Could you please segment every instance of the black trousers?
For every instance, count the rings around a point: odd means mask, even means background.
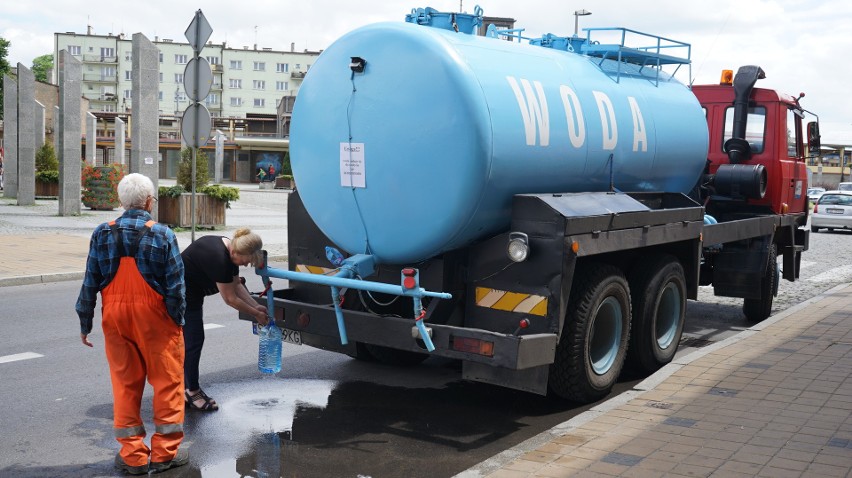
[[[199,368],[201,353],[205,337],[203,319],[203,308],[197,309],[187,309],[184,315],[185,323],[183,328],[185,347],[185,360],[184,364],[185,386],[188,390],[197,390],[200,388],[199,381]]]

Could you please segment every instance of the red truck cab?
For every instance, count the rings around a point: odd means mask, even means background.
[[[725,188],[725,197],[742,197],[751,211],[777,214],[800,213],[808,210],[806,156],[817,153],[819,148],[819,135],[816,121],[805,126],[804,120],[809,113],[800,106],[799,100],[804,94],[796,98],[773,90],[753,87],[755,80],[765,77],[760,67],[742,67],[732,82],[730,71],[724,71],[720,85],[696,85],[691,88],[705,111],[709,132],[708,173],[716,179],[715,183]]]

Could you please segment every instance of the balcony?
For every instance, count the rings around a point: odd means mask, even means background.
[[[113,64],[118,64],[118,57],[116,56],[87,55],[82,55],[82,61],[85,63],[90,63]]]
[[[291,78],[294,79],[300,79],[300,80],[305,78],[306,72],[296,71],[295,71],[291,73]]]
[[[223,87],[224,86],[220,83],[213,83],[211,87],[211,91],[222,91]]]
[[[117,83],[119,77],[115,74],[111,75],[105,75],[98,73],[93,73],[89,74],[83,74],[83,82],[102,83]]]
[[[211,64],[210,66],[213,73],[219,73],[219,74],[223,73],[223,65],[219,64]]]

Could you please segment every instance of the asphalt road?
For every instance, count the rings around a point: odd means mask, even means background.
[[[459,368],[455,362],[431,359],[412,369],[363,362],[306,347],[284,345],[283,371],[275,377],[262,376],[256,368],[257,340],[248,323],[237,320],[235,313],[214,296],[206,308],[207,337],[202,363],[202,386],[221,404],[222,410],[214,414],[187,413],[186,442],[192,453],[190,465],[162,474],[166,476],[219,477],[449,477],[588,409],[524,393],[459,380]],[[111,391],[99,326],[93,334],[94,350],[80,344],[74,304],[80,284],[67,282],[0,288],[0,302],[4,310],[0,324],[0,476],[29,477],[119,476],[111,465],[117,447],[111,432]],[[852,233],[813,233],[810,250],[806,254],[799,283],[782,282],[773,310],[777,312],[852,279]],[[750,326],[741,315],[741,300],[713,297],[711,288],[702,288],[700,301],[690,301],[682,351],[726,338]],[[150,417],[150,388],[143,400],[143,416]],[[639,377],[623,377],[619,390],[631,387]],[[248,282],[252,291],[261,289],[259,279]]]

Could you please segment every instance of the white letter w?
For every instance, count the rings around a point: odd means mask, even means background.
[[[523,87],[523,93],[514,77],[506,76],[507,79],[512,89],[517,100],[524,125],[527,145],[535,146],[536,126],[538,126],[540,142],[541,146],[549,146],[549,117],[547,104],[541,83],[537,81],[532,82],[535,87],[535,95],[529,81],[525,79],[521,79],[521,84]]]

